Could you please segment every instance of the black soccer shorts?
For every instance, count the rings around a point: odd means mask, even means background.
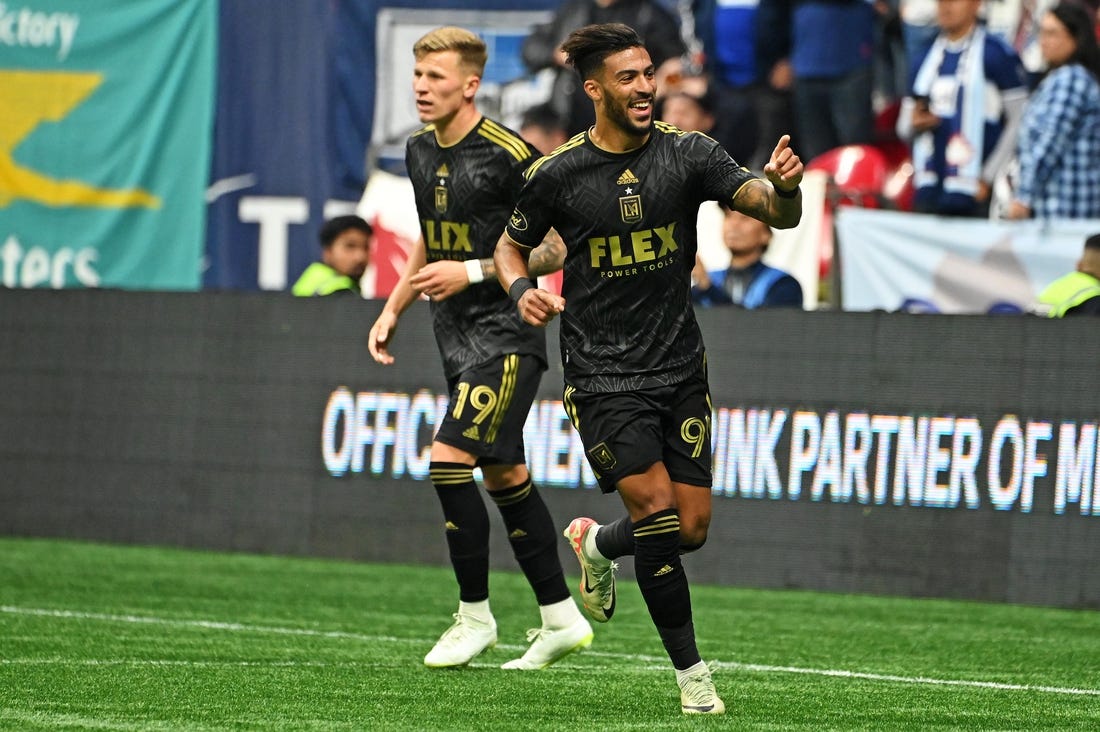
[[[523,429],[545,368],[541,360],[533,355],[507,354],[467,370],[457,377],[448,380],[450,400],[444,419],[435,436],[435,440],[470,453],[478,458],[476,465],[517,465],[525,463]]]
[[[712,406],[705,370],[701,369],[680,384],[626,392],[597,393],[566,386],[564,398],[566,410],[583,443],[588,460],[604,493],[615,492],[618,481],[627,476],[643,472],[659,460],[663,462],[673,482],[709,487],[712,483],[711,422]]]

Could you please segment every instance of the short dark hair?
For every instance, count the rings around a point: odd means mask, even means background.
[[[1084,247],[1086,249],[1100,250],[1100,234],[1095,234],[1088,237],[1085,242]]]
[[[636,47],[645,47],[642,39],[632,27],[620,23],[586,25],[571,32],[562,45],[568,62],[577,72],[582,80],[590,79],[600,67],[608,56]]]
[[[357,229],[365,233],[368,237],[373,236],[373,228],[362,218],[356,215],[345,215],[335,217],[325,222],[322,226],[319,233],[319,238],[322,248],[328,248],[344,232],[350,229]]]

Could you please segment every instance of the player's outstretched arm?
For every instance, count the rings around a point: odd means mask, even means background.
[[[482,262],[492,260],[482,260],[473,259],[464,261],[448,260],[439,260],[422,266],[410,279],[411,286],[416,290],[423,293],[434,301],[442,301],[464,290],[470,285],[485,279]]]
[[[382,312],[371,327],[368,337],[368,349],[375,361],[387,366],[394,362],[394,357],[388,352],[388,346],[396,328],[399,317],[419,295],[419,291],[410,283],[413,277],[426,263],[426,248],[422,237],[420,238],[411,251],[404,272],[388,298]]]
[[[802,208],[802,199],[799,185],[803,176],[804,167],[800,159],[789,146],[790,135],[782,135],[764,168],[765,175],[772,186],[765,185],[761,180],[751,181],[739,190],[733,200],[734,208],[779,229],[792,228],[800,222]]]
[[[522,319],[530,325],[541,327],[545,326],[558,314],[564,310],[565,299],[537,287],[531,278],[533,274],[529,265],[529,258],[532,252],[514,242],[505,232],[499,240],[495,250],[494,259],[498,280],[516,304]]]
[[[442,260],[425,265],[411,277],[411,283],[414,288],[426,294],[434,301],[441,301],[464,290],[469,286],[487,280],[497,280],[497,272],[493,257],[460,261]],[[564,244],[555,231],[551,230],[544,241],[530,253],[529,262],[530,276],[536,277],[560,270],[564,264],[565,250]]]

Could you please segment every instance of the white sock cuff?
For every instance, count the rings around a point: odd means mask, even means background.
[[[587,532],[584,537],[584,551],[587,556],[591,558],[607,561],[609,559],[603,556],[598,549],[596,542],[596,535],[603,525],[599,525],[593,529]]]
[[[493,617],[490,608],[488,599],[475,602],[468,602],[460,601],[459,606],[459,613],[467,615],[487,623],[493,621]]]
[[[576,604],[573,599],[570,597],[552,604],[539,606],[542,623],[542,627],[556,629],[570,626],[581,616]]]
[[[696,664],[686,669],[676,669],[677,682],[681,682],[687,678],[691,674],[709,669],[708,668],[707,664],[701,660]]]

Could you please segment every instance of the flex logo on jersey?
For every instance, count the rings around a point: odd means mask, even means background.
[[[648,263],[665,258],[679,251],[679,246],[675,239],[674,233],[676,222],[667,226],[631,231],[628,239],[615,235],[607,237],[596,237],[588,239],[591,266],[595,268],[615,268]]]
[[[449,252],[465,252],[472,253],[472,244],[469,237],[470,224],[447,221],[424,220],[425,243],[429,250]]]

